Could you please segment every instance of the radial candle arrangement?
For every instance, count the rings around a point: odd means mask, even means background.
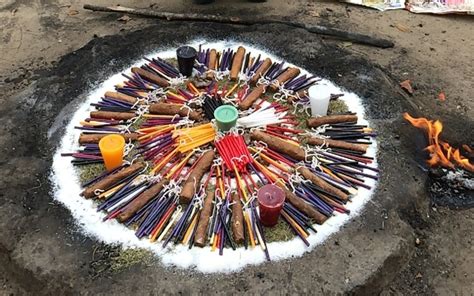
[[[183,244],[189,247],[207,247],[222,254],[227,249],[260,247],[269,261],[270,255],[266,235],[272,229],[263,225],[267,218],[259,216],[271,214],[272,219],[280,214],[281,220],[308,246],[308,237],[316,232],[318,225],[335,215],[349,213],[346,204],[356,197],[360,188],[370,189],[365,180],[377,179],[378,170],[373,166],[374,158],[366,154],[376,133],[365,124],[359,124],[358,114],[348,113],[305,119],[295,115],[296,105],[305,100],[306,92],[318,79],[283,61],[273,61],[269,58],[254,54],[241,46],[222,50],[198,48],[194,75],[184,81],[173,61],[155,57],[146,59],[147,63],[122,74],[126,79],[92,105],[94,110],[78,125],[80,150],[62,155],[73,157],[72,163],[82,168],[103,162],[97,143],[106,135],[120,134],[128,144],[125,162],[120,166],[109,171],[98,171],[92,179],[84,182],[82,196],[97,201],[97,210],[105,213],[104,220],[115,219],[134,230],[137,238],[159,243],[164,246]],[[261,188],[271,189],[284,195],[284,202],[275,207],[268,202],[263,210],[256,197]],[[236,111],[238,125],[217,129],[223,120],[214,114],[222,107]]]

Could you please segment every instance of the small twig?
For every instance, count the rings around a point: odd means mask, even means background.
[[[180,13],[162,12],[150,10],[129,8],[121,6],[109,7],[85,4],[84,9],[103,12],[114,12],[125,13],[144,17],[148,17],[162,19],[170,21],[183,21],[212,22],[248,26],[258,24],[280,24],[303,29],[311,33],[330,36],[356,43],[368,45],[383,48],[390,48],[394,46],[393,42],[389,40],[351,32],[319,25],[309,24],[300,22],[269,18],[256,18],[248,19],[237,17],[231,17],[205,14],[191,13]]]

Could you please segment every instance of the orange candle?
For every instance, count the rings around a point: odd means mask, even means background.
[[[123,161],[123,157],[125,144],[125,140],[123,136],[116,134],[111,134],[113,135],[108,135],[102,138],[99,142],[99,146],[104,162],[106,169],[110,171],[122,165]]]

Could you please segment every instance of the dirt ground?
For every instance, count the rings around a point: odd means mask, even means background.
[[[0,230],[3,237],[0,241],[0,290],[2,295],[32,294],[46,287],[34,274],[46,272],[32,267],[56,264],[60,261],[72,262],[81,249],[69,249],[69,244],[74,245],[74,238],[64,246],[50,245],[51,249],[59,249],[70,257],[46,258],[40,257],[41,251],[17,248],[21,244],[44,239],[29,228],[36,228],[25,224],[29,216],[48,217],[53,211],[66,222],[59,227],[45,218],[40,219],[49,236],[62,236],[73,223],[67,219],[68,213],[52,201],[39,199],[37,191],[42,191],[41,176],[32,173],[48,168],[47,157],[51,152],[35,146],[36,132],[34,126],[27,130],[33,136],[23,144],[27,149],[18,144],[18,135],[25,133],[11,115],[23,112],[35,104],[24,91],[40,82],[46,87],[47,73],[51,69],[68,63],[60,62],[61,57],[79,50],[89,42],[87,51],[99,49],[89,41],[108,42],[104,36],[115,35],[123,36],[136,30],[162,25],[154,20],[131,16],[130,21],[119,21],[120,14],[96,13],[83,10],[81,6],[89,1],[40,0],[26,1],[3,0],[0,4],[0,49],[0,116],[2,124],[0,128],[0,144],[3,155],[22,155],[16,158],[1,159],[0,205]],[[474,98],[472,94],[474,87],[474,33],[472,16],[453,16],[416,15],[405,11],[382,12],[336,2],[298,0],[294,1],[273,0],[260,4],[251,3],[241,0],[217,0],[214,5],[196,6],[187,0],[163,1],[143,1],[121,1],[120,5],[177,12],[196,11],[229,15],[253,14],[286,17],[385,37],[395,41],[395,48],[381,49],[316,37],[314,43],[306,42],[300,46],[315,46],[315,53],[319,43],[343,50],[360,60],[367,60],[396,81],[411,79],[415,90],[414,96],[386,98],[380,108],[390,105],[391,119],[373,117],[375,123],[391,132],[382,139],[381,150],[394,155],[392,160],[387,157],[383,161],[411,168],[405,177],[422,189],[426,175],[413,164],[400,163],[393,148],[399,141],[403,147],[413,146],[412,139],[418,134],[408,127],[395,131],[386,126],[391,123],[402,126],[400,118],[393,115],[394,110],[400,112],[409,107],[415,115],[441,119],[445,125],[443,137],[454,145],[474,144]],[[398,190],[393,178],[386,177],[392,183],[383,185],[378,194],[387,198],[382,204],[393,204],[402,222],[409,224],[409,242],[411,246],[402,266],[398,266],[390,280],[381,281],[377,286],[383,295],[474,295],[474,252],[473,241],[474,213],[473,209],[451,210],[433,205],[426,194],[415,187]],[[343,83],[346,76],[350,76],[343,65],[337,66],[331,69],[317,68]],[[80,68],[71,64],[71,68],[56,69],[55,74],[74,77],[73,69]],[[316,294],[321,292],[287,288],[282,293]],[[28,153],[43,155],[42,161],[29,162]],[[95,0],[95,5],[112,5],[118,2]],[[206,24],[200,28],[192,27],[193,32],[207,32]],[[445,91],[446,101],[439,101],[438,94]],[[371,90],[361,86],[366,96],[371,98]],[[14,259],[29,257],[36,259],[30,262]],[[265,294],[272,291],[268,279],[266,286]],[[272,35],[276,30],[285,31],[285,27],[271,28]],[[231,284],[238,285],[244,280],[239,277]],[[278,268],[291,270],[288,262]],[[92,52],[91,55],[106,56],[104,52]],[[43,206],[29,200],[36,198],[42,202]],[[148,40],[135,39],[137,46]],[[313,57],[315,61],[334,57]],[[80,81],[99,77],[78,77]],[[363,295],[365,289],[351,290]],[[15,119],[28,121],[28,115]],[[263,275],[255,272],[255,276],[262,280]],[[120,277],[111,280],[111,284],[116,284]],[[166,290],[170,294],[182,290]],[[403,158],[415,157],[414,152]],[[276,52],[284,57],[288,52]],[[44,203],[50,203],[50,209],[44,207]],[[56,272],[62,273],[62,264]],[[304,57],[312,56],[305,51]],[[85,242],[86,247],[94,242]],[[194,291],[183,291],[188,295]]]

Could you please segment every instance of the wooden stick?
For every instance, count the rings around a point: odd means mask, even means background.
[[[213,189],[207,191],[207,194],[202,211],[201,211],[198,223],[194,240],[194,243],[196,246],[203,247],[206,245],[207,231],[209,224],[210,217],[212,213],[213,206],[213,202],[215,195],[215,190]]]
[[[154,11],[150,9],[135,9],[122,6],[108,7],[85,4],[84,9],[103,12],[111,12],[126,13],[139,16],[156,18],[171,21],[184,21],[207,22],[212,22],[239,25],[244,25],[248,26],[258,24],[274,24],[276,23],[298,28],[302,28],[311,33],[330,36],[355,43],[364,44],[382,48],[390,48],[394,46],[393,42],[389,40],[357,33],[351,32],[324,26],[280,19],[273,16],[266,18],[257,18],[253,17],[245,19],[239,17],[231,16],[208,15],[199,13],[175,13]]]
[[[266,133],[256,130],[251,133],[251,139],[264,142],[268,145],[269,148],[276,151],[287,155],[297,160],[305,160],[305,150],[298,146],[291,144],[284,140],[278,137],[270,135]]]
[[[202,114],[196,111],[188,109],[182,105],[177,104],[161,103],[150,104],[149,110],[150,114],[170,115],[174,115],[178,114],[182,117],[190,116],[188,117],[192,120],[196,120],[198,121],[203,119]]]
[[[253,104],[265,91],[265,85],[259,85],[259,86],[253,89],[244,99],[239,105],[240,109],[245,110],[249,109]]]
[[[245,48],[241,46],[240,45],[233,59],[232,65],[230,73],[230,79],[234,81],[238,78],[240,71],[242,67],[243,60],[245,56],[245,52],[246,52]]]
[[[86,198],[91,198],[95,196],[95,190],[107,190],[114,186],[118,182],[126,177],[131,175],[144,168],[145,164],[142,162],[137,162],[115,173],[110,175],[86,188],[86,189],[80,194]]]
[[[118,221],[123,222],[127,220],[131,217],[151,200],[158,194],[160,193],[163,188],[169,181],[168,179],[164,178],[158,182],[142,193],[135,198],[130,204],[126,206],[120,214],[116,217]]]
[[[105,97],[107,98],[111,98],[120,101],[128,103],[133,105],[134,104],[136,103],[138,99],[134,97],[122,93],[116,92],[108,91],[105,93]],[[138,104],[143,104],[143,102],[139,102]]]
[[[251,85],[255,85],[260,78],[264,75],[271,66],[272,64],[272,62],[270,58],[266,58],[260,66],[256,69],[255,73],[249,81],[249,82]]]
[[[312,206],[299,197],[297,196],[291,191],[286,188],[282,182],[277,182],[275,184],[281,187],[284,191],[286,196],[286,200],[291,203],[291,204],[311,218],[318,224],[323,224],[328,218]]]
[[[312,183],[326,192],[327,192],[336,196],[340,199],[344,201],[347,201],[349,196],[348,195],[324,180],[311,172],[308,168],[304,167],[297,167],[297,171],[306,179],[311,181]]]
[[[269,87],[272,91],[276,91],[280,85],[281,85],[299,75],[300,71],[300,69],[295,67],[290,67],[282,73],[276,78],[274,83],[269,86]]]
[[[97,144],[104,137],[111,134],[81,134],[79,138],[79,144],[83,145],[84,144]],[[123,134],[118,134],[122,136],[123,136],[126,142],[130,140],[134,141],[138,139],[138,134],[136,133],[127,133]]]
[[[209,59],[208,64],[207,66],[209,70],[216,70],[217,62],[216,64],[217,58],[217,52],[215,49],[211,49],[209,55]],[[213,78],[214,77],[214,73],[211,71],[207,73],[207,77],[209,78]]]
[[[349,122],[357,122],[359,116],[355,115],[328,115],[330,116],[314,117],[307,119],[307,125],[310,127],[317,127],[326,124],[344,123]]]
[[[129,120],[137,116],[134,112],[120,112],[100,111],[92,111],[90,112],[90,116],[91,118],[104,119],[125,120]]]
[[[308,144],[313,145],[321,146],[321,145],[332,148],[337,148],[366,153],[368,146],[367,144],[359,144],[336,140],[327,139],[314,137],[307,137],[305,138]]]
[[[199,188],[200,182],[204,174],[208,171],[212,164],[215,154],[213,150],[205,151],[199,161],[189,175],[183,186],[181,191],[180,198],[181,202],[188,203],[190,202],[196,192]]]
[[[244,242],[244,227],[243,222],[244,224],[243,215],[242,204],[238,196],[238,194],[233,193],[232,196],[233,201],[232,210],[232,216],[231,220],[232,226],[232,230],[234,241],[239,244]]]
[[[161,77],[155,74],[145,70],[141,68],[136,67],[132,67],[131,72],[139,75],[143,78],[162,87],[167,87],[171,84],[168,81]]]

